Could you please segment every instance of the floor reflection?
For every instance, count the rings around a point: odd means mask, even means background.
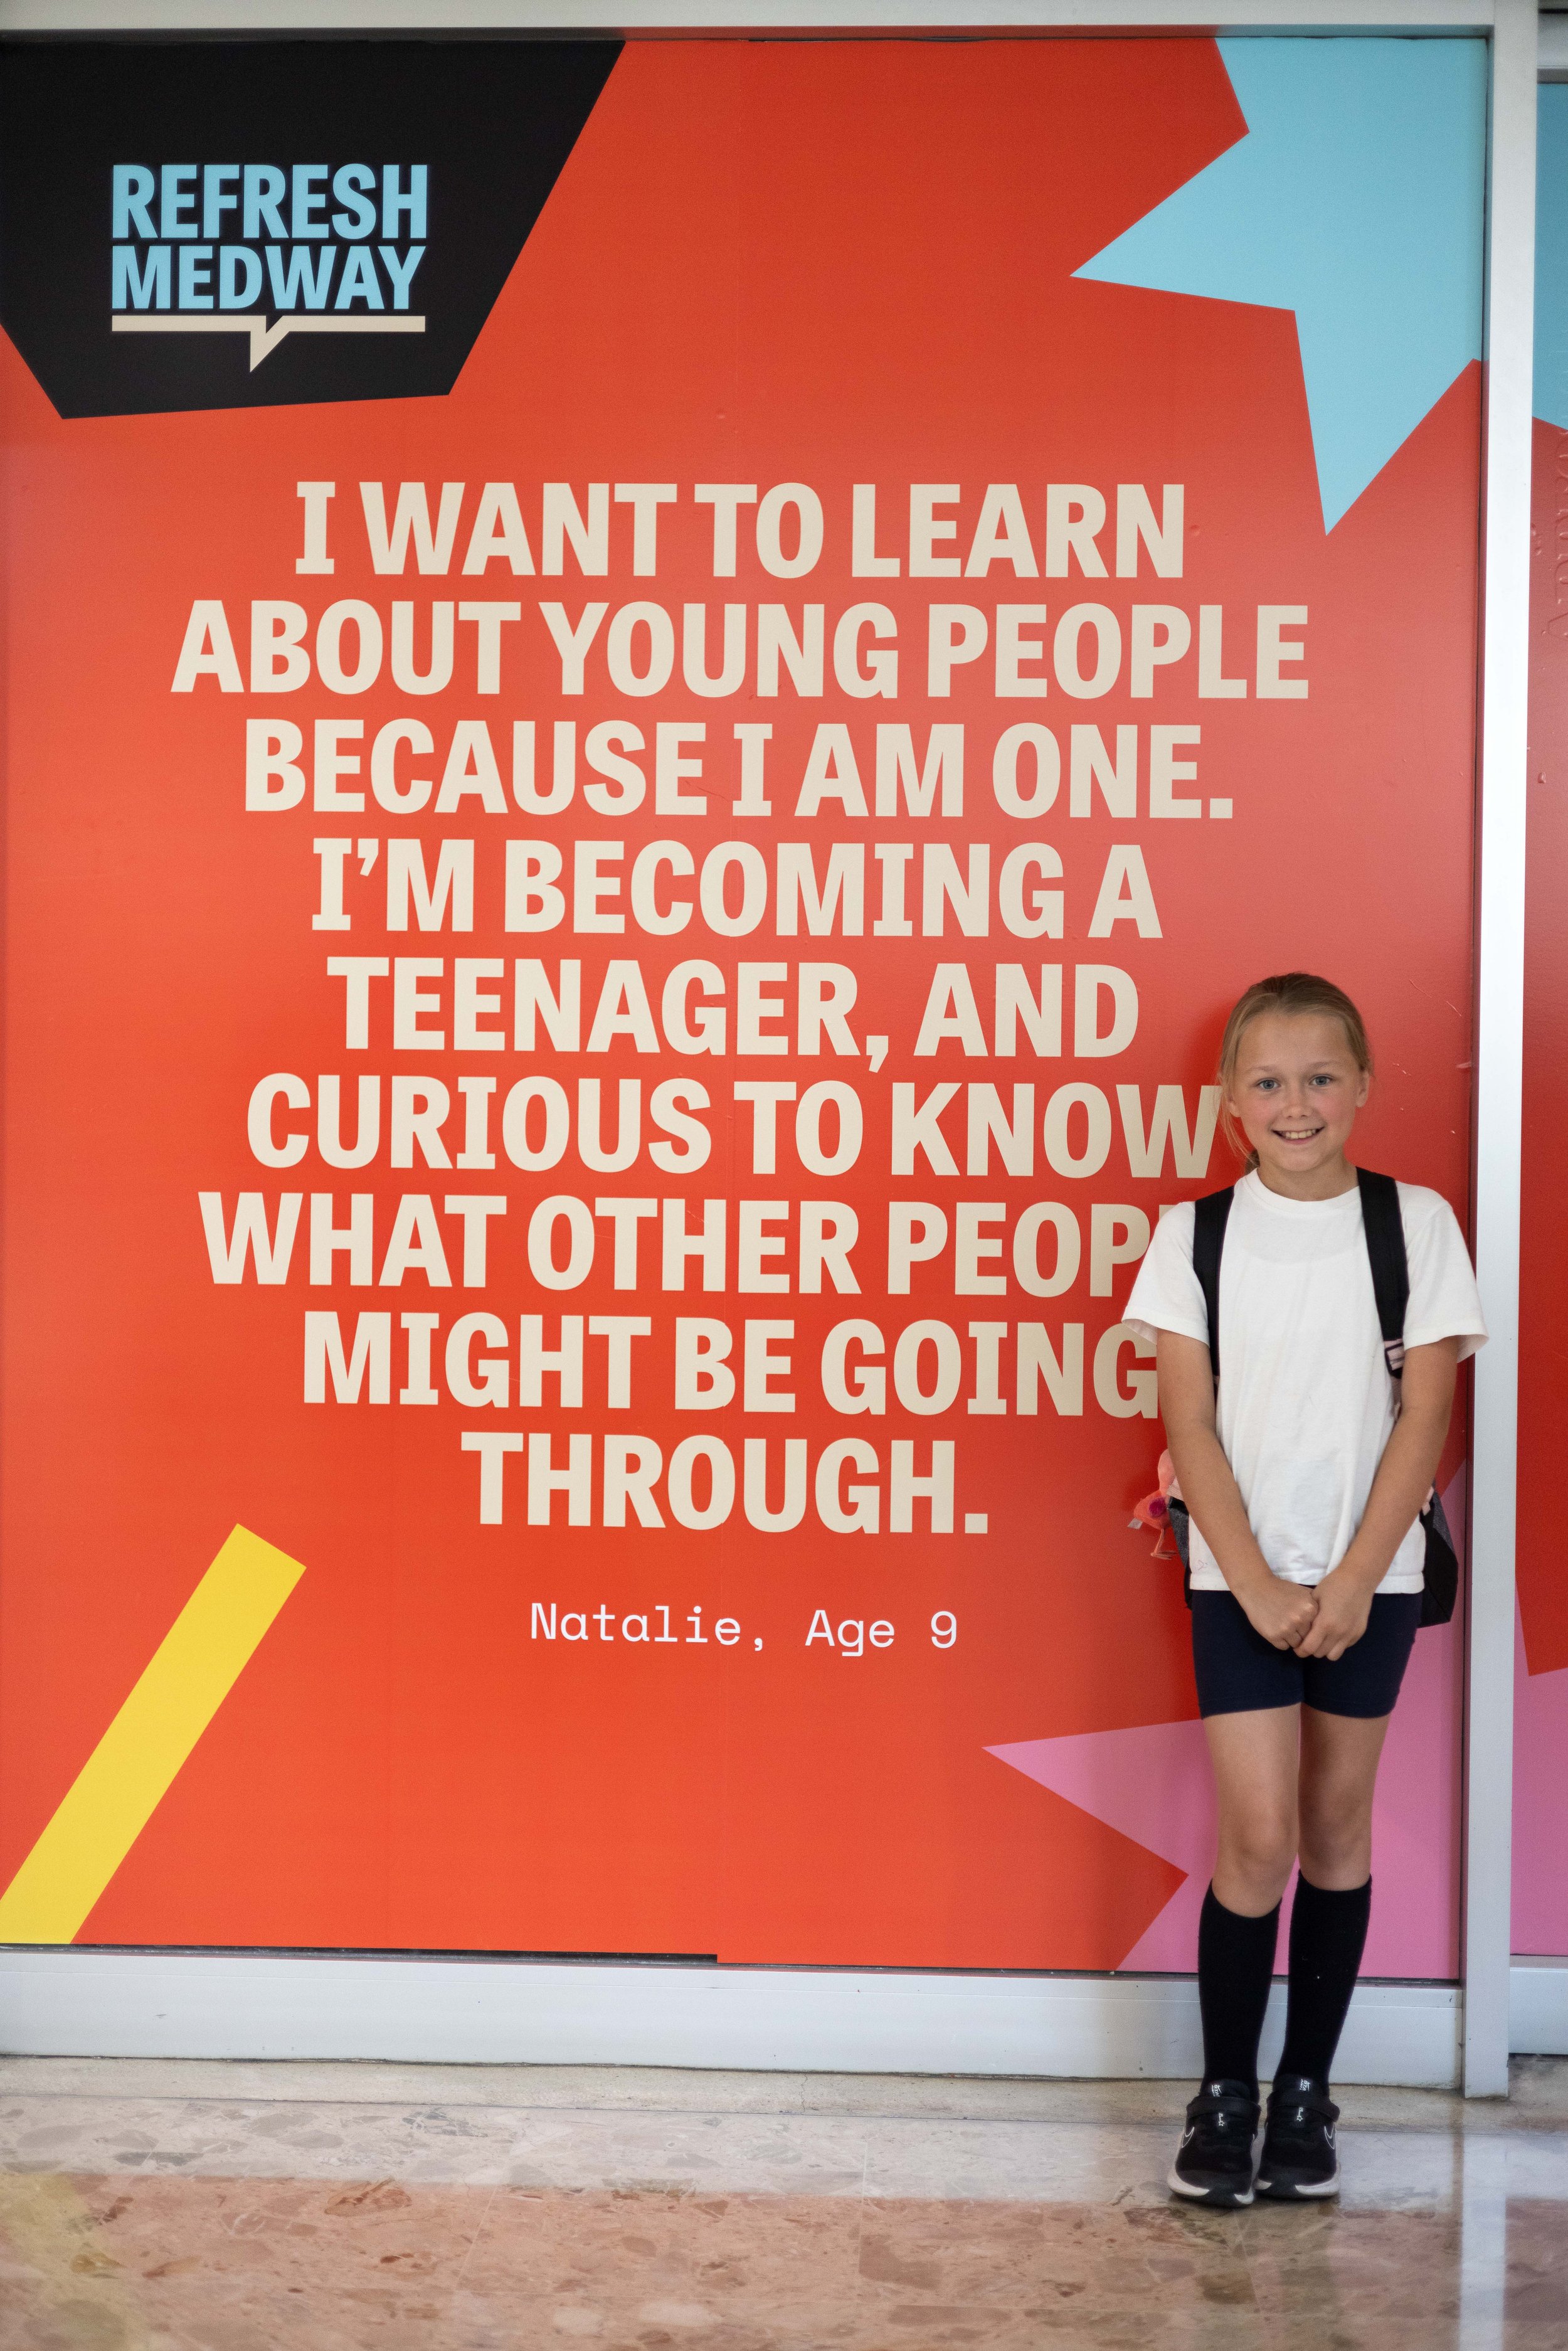
[[[1343,2205],[1209,2215],[1174,2204],[1162,2190],[1180,2086],[891,2081],[550,2069],[136,2065],[0,2060],[0,2345],[4,2351],[526,2351],[576,2340],[625,2351],[692,2344],[716,2351],[1024,2351],[1024,2346],[1220,2351],[1568,2351],[1568,2063],[1531,2062],[1506,2108],[1421,2093],[1344,2091]]]

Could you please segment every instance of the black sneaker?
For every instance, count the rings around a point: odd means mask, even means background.
[[[1167,2182],[1174,2193],[1218,2208],[1244,2207],[1254,2201],[1252,2148],[1260,2116],[1259,2100],[1250,2085],[1236,2079],[1207,2081],[1186,2108],[1186,2127]]]
[[[1281,2076],[1274,2084],[1268,2104],[1267,2127],[1256,2186],[1258,2194],[1279,2200],[1322,2198],[1338,2193],[1339,2171],[1335,2127],[1340,2111],[1329,2097],[1327,2085],[1301,2076]]]

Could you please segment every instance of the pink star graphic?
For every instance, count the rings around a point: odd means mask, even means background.
[[[1568,1808],[1563,1792],[1568,1784],[1568,1667],[1532,1676],[1528,1669],[1521,1627],[1516,1627],[1512,1931],[1513,1949],[1524,1955],[1557,1955],[1568,1950]]]
[[[1459,1725],[1461,1652],[1457,1624],[1420,1633],[1383,1755],[1374,1821],[1375,1899],[1364,1972],[1373,1976],[1448,1979],[1458,1969]],[[1118,1963],[1128,1970],[1188,1972],[1195,1969],[1197,1917],[1213,1864],[1217,1827],[1214,1791],[1202,1725],[1192,1719],[993,1746],[986,1750],[1186,1873],[1185,1882]],[[1559,1919],[1568,1919],[1568,1827],[1556,1816],[1550,1824],[1559,1859],[1550,1897]],[[1568,1771],[1568,1673],[1537,1678],[1560,1682],[1558,1772],[1541,1784],[1560,1788]],[[1288,1893],[1281,1920],[1281,1964],[1291,1898]],[[1558,1942],[1522,1948],[1568,1949],[1560,1927]]]
[[[1201,1723],[1188,1720],[994,1746],[986,1750],[1187,1874],[1183,1884],[1118,1964],[1133,1970],[1190,1972],[1195,1966],[1197,1919],[1214,1855],[1215,1799]]]

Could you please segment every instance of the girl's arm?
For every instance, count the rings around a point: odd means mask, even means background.
[[[1460,1341],[1455,1337],[1412,1348],[1404,1360],[1399,1415],[1380,1461],[1360,1524],[1341,1562],[1317,1587],[1320,1606],[1316,1621],[1300,1646],[1300,1654],[1336,1659],[1364,1633],[1374,1595],[1402,1541],[1421,1513],[1437,1471],[1452,1412]]]
[[[1253,1535],[1245,1506],[1216,1431],[1213,1374],[1207,1346],[1186,1335],[1161,1330],[1155,1334],[1158,1389],[1165,1428],[1182,1497],[1220,1568],[1226,1583],[1260,1634],[1279,1649],[1301,1647],[1314,1622],[1318,1604],[1315,1591],[1273,1575]]]

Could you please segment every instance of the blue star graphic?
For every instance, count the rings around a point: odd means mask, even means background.
[[[1246,136],[1078,270],[1081,277],[1294,311],[1325,529],[1333,528],[1464,369],[1481,354],[1487,60],[1484,43],[1473,38],[1239,37],[1217,44],[1249,128]]]
[[[1533,410],[1537,418],[1568,430],[1568,86],[1546,83],[1539,89],[1534,386]]]

